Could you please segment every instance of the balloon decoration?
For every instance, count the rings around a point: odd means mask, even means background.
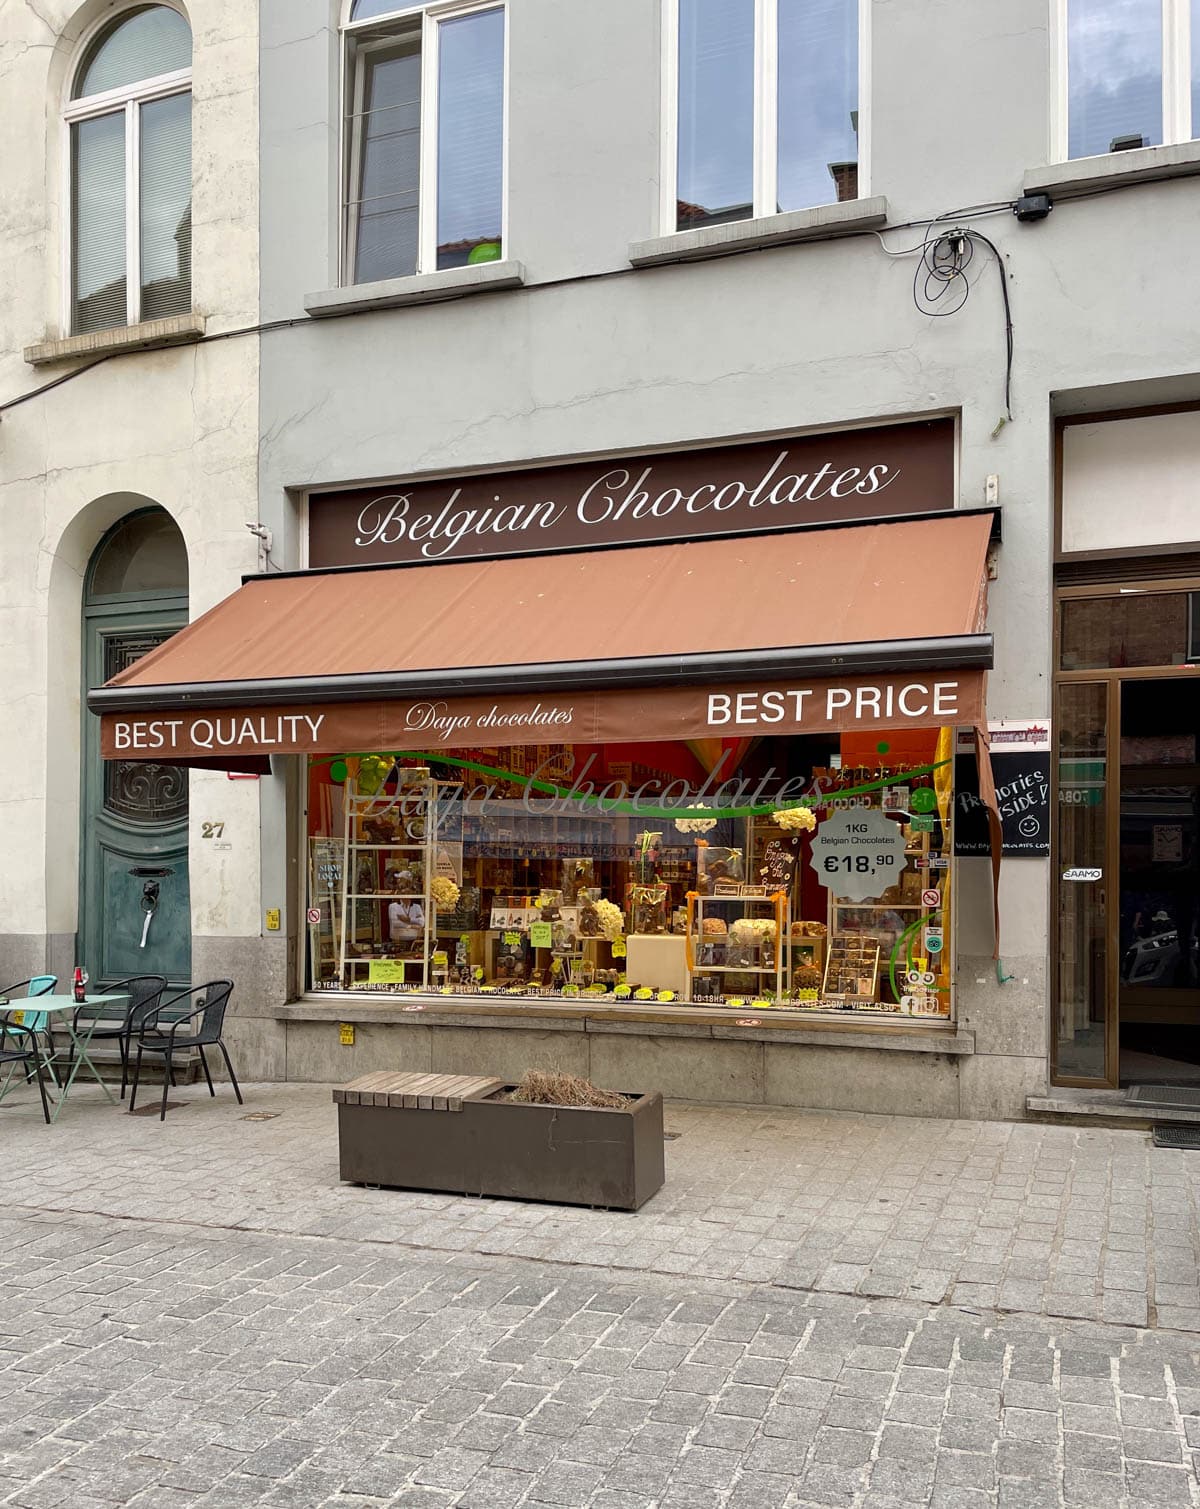
[[[719,767],[720,779],[729,779],[735,775],[741,762],[756,740],[744,738],[710,738],[686,741],[688,748],[709,776]]]

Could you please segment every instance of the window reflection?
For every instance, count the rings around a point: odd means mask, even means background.
[[[679,0],[679,59],[677,229],[681,230],[749,218],[753,213],[754,146],[755,0]]]
[[[1183,664],[1194,662],[1200,649],[1200,593],[1169,593],[1127,592],[1116,596],[1065,600],[1061,605],[1060,669],[1072,670]]]
[[[858,197],[858,0],[778,0],[778,127],[777,208],[784,212]]]
[[[447,268],[501,257],[503,146],[503,90],[504,12],[498,9],[442,23],[439,41],[438,139],[438,268]]]
[[[1163,139],[1162,104],[1162,0],[1068,0],[1069,155],[1071,159],[1161,143]]]

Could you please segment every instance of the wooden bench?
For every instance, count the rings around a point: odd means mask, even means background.
[[[334,1091],[334,1102],[340,1104],[461,1112],[465,1100],[481,1099],[504,1088],[504,1081],[494,1078],[440,1074],[376,1072],[365,1075]]]

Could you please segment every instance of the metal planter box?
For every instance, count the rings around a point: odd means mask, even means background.
[[[368,1075],[332,1092],[338,1107],[340,1178],[350,1182],[480,1196],[536,1200],[630,1210],[637,1209],[663,1185],[665,1175],[662,1096],[658,1093],[637,1096],[629,1107],[620,1110],[519,1104],[504,1098],[512,1086],[501,1080],[462,1076],[377,1073]]]

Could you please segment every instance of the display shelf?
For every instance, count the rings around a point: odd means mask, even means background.
[[[355,892],[347,892],[347,900],[370,900],[374,899],[393,900],[420,900],[424,899],[425,892],[404,893],[391,891],[381,892],[373,892],[357,891]]]
[[[836,910],[856,910],[860,911],[873,909],[898,912],[913,911],[933,911],[938,909],[925,907],[919,903],[907,903],[876,901],[858,902],[838,900],[834,903]]]
[[[765,980],[774,978],[774,994],[777,999],[783,999],[791,974],[790,950],[782,945],[789,941],[791,908],[790,898],[782,893],[762,897],[740,896],[705,896],[690,891],[687,898],[686,962],[689,978],[689,1000],[697,1002],[696,980],[698,976],[729,975],[755,976]],[[775,922],[774,965],[753,964],[705,963],[702,956],[704,950],[727,949],[730,945],[730,935],[738,920],[749,920],[748,908],[768,908]],[[725,934],[704,934],[705,912],[716,906],[724,906],[735,903],[741,910],[742,916],[733,920]],[[735,943],[734,947],[748,946]]]
[[[375,850],[384,850],[390,852],[404,852],[425,853],[425,846],[421,844],[393,844],[373,842],[355,843],[355,849],[359,852]]]
[[[439,793],[445,783],[417,777],[401,766],[395,778],[403,782],[396,790],[361,793],[353,781],[347,781],[344,790],[344,858],[339,970],[344,983],[351,981],[356,971],[380,962],[413,974],[422,989],[430,987],[431,953],[436,944],[437,920],[430,887],[439,859],[438,833]],[[388,903],[420,903],[422,920],[402,942],[410,947],[404,955],[352,951],[366,943],[374,950],[391,942]],[[390,870],[397,879],[419,880],[421,889],[404,891],[383,887]],[[395,838],[379,838],[379,831],[395,830]]]

